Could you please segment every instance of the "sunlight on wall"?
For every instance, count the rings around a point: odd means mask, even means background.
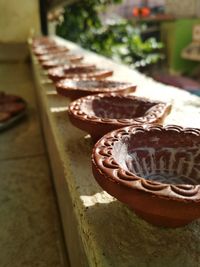
[[[94,205],[98,203],[99,204],[103,204],[112,203],[110,202],[116,201],[116,199],[104,191],[97,193],[91,196],[83,196],[85,195],[80,196],[80,197],[83,202],[85,207],[93,206]]]

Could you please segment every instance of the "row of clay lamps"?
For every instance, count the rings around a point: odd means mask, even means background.
[[[54,82],[58,81],[65,78],[72,79],[76,78],[79,79],[95,79],[97,80],[106,78],[112,76],[113,72],[109,70],[106,70],[98,68],[93,64],[86,63],[82,63],[83,57],[82,55],[78,55],[71,53],[69,49],[65,46],[62,46],[56,43],[56,41],[50,38],[42,38],[41,40],[37,39],[33,40],[32,47],[34,53],[38,59],[43,68],[48,70],[48,75],[50,79]]]
[[[81,63],[83,57],[76,55],[79,61],[74,64],[66,55],[74,56],[66,47],[60,46],[51,38],[34,39],[33,50],[39,61],[47,70],[49,65],[48,74],[55,84],[58,93],[74,100],[70,105],[68,111],[69,117],[73,125],[89,133],[96,143],[92,155],[92,169],[95,178],[102,188],[129,207],[142,218],[155,225],[170,227],[180,227],[200,217],[200,174],[199,169],[200,139],[200,129],[186,128],[174,125],[161,126],[164,120],[171,110],[171,105],[158,101],[154,101],[144,98],[133,96],[128,94],[136,89],[136,85],[102,79],[108,76],[95,76],[99,70],[92,64]],[[43,64],[48,60],[62,63],[53,68],[53,62]],[[66,56],[65,60],[59,58],[61,54]]]

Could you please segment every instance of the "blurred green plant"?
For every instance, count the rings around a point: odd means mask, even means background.
[[[123,63],[127,64],[132,67],[137,68],[141,70],[156,63],[163,58],[163,54],[161,52],[163,45],[154,38],[150,38],[145,41],[142,41],[140,30],[139,28],[134,26],[127,19],[111,19],[106,23],[102,23],[99,14],[105,9],[107,5],[114,3],[120,3],[122,0],[82,0],[74,3],[66,7],[63,16],[63,20],[57,25],[56,32],[59,36],[77,43],[83,47]]]

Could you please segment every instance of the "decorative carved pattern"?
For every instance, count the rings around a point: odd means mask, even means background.
[[[131,188],[147,191],[153,194],[160,195],[160,197],[165,197],[169,198],[170,196],[176,199],[182,199],[200,201],[200,179],[199,172],[197,176],[197,180],[192,180],[197,184],[173,184],[162,182],[154,181],[150,178],[149,180],[141,177],[125,169],[128,167],[121,167],[119,163],[114,158],[113,152],[113,148],[119,141],[123,139],[123,141],[131,135],[134,137],[133,135],[148,133],[152,133],[156,131],[160,134],[164,134],[164,132],[170,132],[171,135],[178,133],[180,139],[182,138],[182,142],[187,139],[188,140],[198,139],[198,150],[194,150],[191,146],[191,153],[193,153],[194,158],[191,158],[191,160],[197,159],[195,167],[200,171],[200,161],[197,160],[200,159],[200,129],[190,128],[184,128],[179,126],[173,125],[164,126],[158,125],[143,125],[139,126],[130,126],[122,129],[116,130],[106,135],[98,141],[94,148],[93,153],[93,160],[95,163],[97,168],[99,168],[105,177],[110,177],[114,181],[120,184],[123,184]],[[191,168],[189,175],[193,173],[195,168]],[[178,156],[175,160],[175,164],[178,164]],[[176,140],[178,143],[180,140]],[[187,166],[183,166],[187,169]],[[186,178],[186,182],[188,181]],[[184,176],[183,179],[184,182]]]
[[[169,113],[171,108],[169,104],[156,101],[152,101],[148,99],[139,97],[132,96],[128,96],[113,94],[112,93],[108,95],[103,94],[95,95],[91,95],[77,100],[72,103],[69,108],[70,112],[78,119],[93,122],[106,123],[115,124],[119,124],[119,127],[135,124],[148,123],[152,123],[157,121],[157,120],[162,118],[165,113]],[[112,106],[112,100],[118,99],[119,103],[118,114],[116,110],[112,110],[112,107],[108,110],[102,106],[103,107],[97,107],[99,115],[91,114],[92,108],[86,112],[82,107],[88,103],[92,103],[92,102],[97,100],[100,102],[105,97],[111,98],[109,99],[110,104]],[[128,111],[124,112],[125,116],[129,113],[129,117],[131,112],[133,113],[132,118],[121,118],[123,114],[119,110],[124,106],[120,103],[125,99],[132,101],[130,107],[123,107]],[[147,108],[143,115],[135,118],[134,117],[135,110],[140,107],[149,106],[151,107]],[[107,114],[108,112],[110,118],[108,118]],[[135,104],[135,109],[133,108]]]

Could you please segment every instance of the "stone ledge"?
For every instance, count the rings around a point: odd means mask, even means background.
[[[79,130],[72,126],[67,117],[67,108],[69,100],[56,94],[54,86],[45,82],[46,78],[43,72],[33,56],[33,66],[37,89],[38,98],[40,105],[44,131],[51,163],[54,175],[54,181],[61,212],[66,242],[68,247],[71,266],[94,266],[103,267],[112,266],[159,267],[200,266],[200,220],[196,221],[183,228],[173,229],[158,228],[147,223],[138,217],[122,204],[106,193],[98,186],[92,175],[90,159],[92,147],[91,141],[84,132]],[[185,126],[200,127],[200,103],[199,98],[176,88],[160,84],[125,66],[117,64],[105,58],[84,50],[72,43],[57,38],[61,43],[70,47],[73,51],[85,55],[85,61],[96,63],[100,67],[110,68],[114,70],[114,75],[111,79],[134,82],[139,86],[136,95],[172,102],[173,106],[171,115],[167,118],[166,123],[174,123]]]

